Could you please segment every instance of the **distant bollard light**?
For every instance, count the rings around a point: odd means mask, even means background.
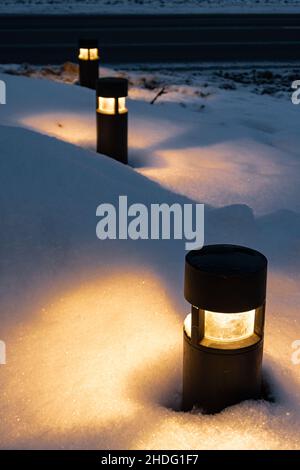
[[[125,164],[128,162],[128,112],[126,106],[126,98],[128,94],[128,83],[127,79],[114,77],[108,78],[100,78],[97,82],[97,152],[111,157]]]
[[[267,260],[264,255],[252,249],[233,245],[208,245],[199,250],[190,251],[186,256],[185,269],[185,298],[192,305],[191,312],[186,318],[184,324],[183,392],[183,411],[189,411],[195,406],[206,413],[217,413],[226,407],[247,399],[257,399],[261,397],[261,370],[262,364],[267,273]]]
[[[97,80],[99,77],[99,58],[98,41],[96,40],[81,39],[79,42],[79,53],[78,57],[79,65],[79,81],[80,85],[88,88],[95,89]]]

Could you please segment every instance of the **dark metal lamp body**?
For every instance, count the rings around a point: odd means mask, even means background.
[[[108,156],[124,164],[128,164],[128,111],[124,108],[120,113],[119,104],[119,99],[125,99],[128,94],[128,82],[126,79],[112,77],[114,78],[102,78],[97,81],[97,103],[100,97],[104,99],[114,100],[113,110],[111,113],[103,112],[97,104],[97,152]]]
[[[261,397],[261,374],[263,350],[264,322],[266,291],[267,259],[257,251],[233,245],[212,245],[188,253],[186,257],[185,280],[185,298],[192,305],[189,329],[184,328],[183,385],[183,410],[187,411],[195,407],[206,413],[217,413],[226,407],[248,399],[257,399]],[[230,319],[228,326],[232,328],[235,323],[240,327],[238,315],[245,315],[253,320],[253,333],[235,340],[215,339],[206,335],[211,319],[218,318]],[[224,325],[221,320],[220,332]]]
[[[79,84],[84,87],[92,89],[96,89],[96,84],[99,77],[99,58],[97,53],[97,58],[91,58],[89,50],[93,49],[98,51],[98,40],[79,40],[79,50],[85,49],[88,57],[84,59],[80,58],[80,54],[78,59],[79,65]]]

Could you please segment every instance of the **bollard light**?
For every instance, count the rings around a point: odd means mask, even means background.
[[[114,77],[100,78],[97,82],[97,152],[111,157],[125,164],[128,162],[128,112],[126,106],[126,98],[128,94],[128,83],[127,79]]]
[[[79,53],[78,57],[79,65],[79,82],[81,86],[87,87],[92,89],[96,89],[96,83],[99,76],[99,58],[98,41],[89,39],[81,39],[79,42]]]
[[[208,245],[199,250],[190,251],[186,256],[185,267],[185,298],[191,305],[191,312],[184,321],[183,395],[183,410],[187,411],[196,407],[207,413],[216,413],[228,406],[247,399],[258,399],[261,395],[261,375],[263,348],[267,269],[267,260],[264,255],[252,249],[233,245]]]

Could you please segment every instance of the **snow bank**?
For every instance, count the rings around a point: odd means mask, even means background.
[[[92,151],[95,144],[94,115],[94,93],[78,87],[24,78],[1,75],[8,85],[8,105],[0,107],[0,218],[1,276],[0,291],[1,337],[7,343],[7,365],[0,367],[0,439],[2,448],[125,448],[129,449],[258,448],[299,448],[300,415],[299,368],[291,362],[292,342],[300,337],[299,313],[299,242],[300,228],[299,203],[299,159],[297,150],[296,106],[268,97],[253,97],[246,92],[225,92],[212,98],[203,112],[170,103],[151,105],[140,100],[130,100],[130,163],[136,168],[125,167]],[[192,199],[206,203],[206,242],[238,242],[262,250],[270,259],[265,354],[265,373],[277,402],[245,402],[214,416],[179,412],[182,350],[182,322],[189,308],[182,296],[184,245],[183,241],[98,241],[95,235],[97,206],[102,202],[116,203],[119,194],[127,194],[130,202],[188,202]],[[235,204],[225,206],[227,197]]]
[[[219,207],[236,203],[248,205],[258,215],[284,209],[300,212],[299,183],[299,154],[300,142],[298,129],[299,107],[292,104],[287,94],[281,100],[271,96],[260,96],[243,89],[230,90],[202,87],[194,89],[187,86],[162,96],[154,105],[149,105],[160,87],[150,90],[135,86],[130,90],[129,117],[130,164],[139,172],[171,190],[201,202]],[[95,106],[94,93],[86,89],[38,80],[21,79],[22,87],[18,77],[2,75],[7,83],[8,105],[2,109],[2,123],[20,126],[44,133],[91,150],[95,150]]]

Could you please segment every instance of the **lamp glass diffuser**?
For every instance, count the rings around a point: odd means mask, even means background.
[[[79,50],[79,54],[78,58],[81,60],[97,60],[99,59],[99,55],[98,48],[80,48]]]
[[[210,340],[214,343],[233,343],[237,341],[241,341],[250,337],[255,334],[255,310],[237,313],[224,313],[208,311],[204,310],[204,340]],[[184,322],[185,333],[191,338],[192,315],[188,314]]]
[[[104,114],[114,115],[115,114],[122,114],[127,113],[126,102],[126,97],[113,98],[109,97],[98,97],[98,107],[97,111]]]
[[[213,341],[228,342],[240,341],[249,337],[254,333],[255,314],[255,310],[244,312],[227,314],[216,312],[205,311],[205,333],[204,337]]]

